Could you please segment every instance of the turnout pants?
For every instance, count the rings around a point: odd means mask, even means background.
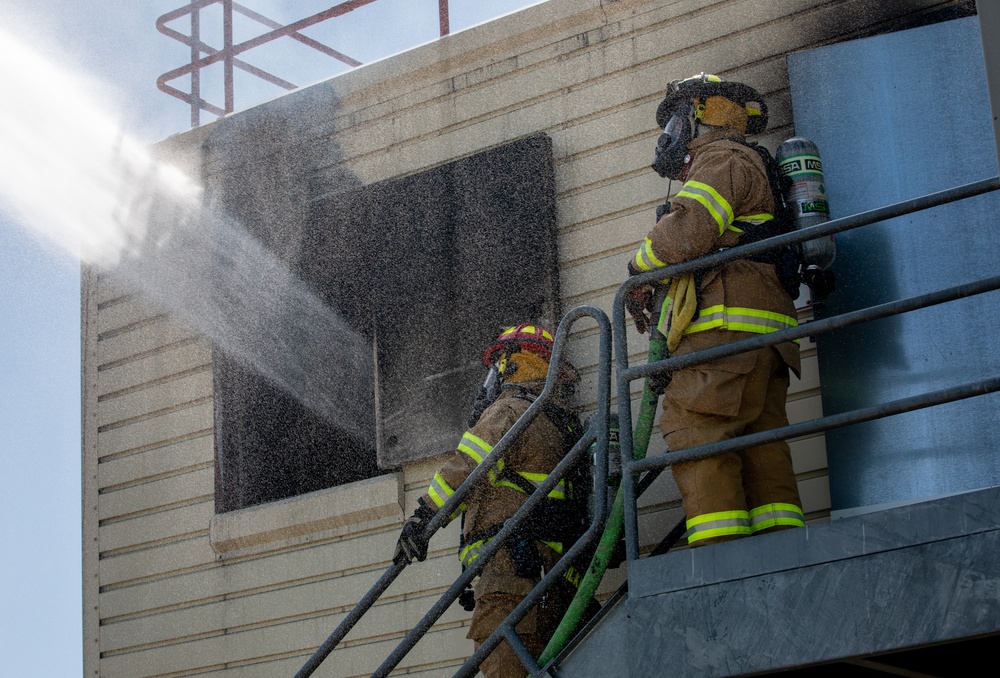
[[[476,587],[476,606],[474,610],[468,637],[473,640],[477,649],[516,607],[538,581],[521,578],[515,575],[506,549],[502,549],[491,563],[487,565]],[[558,583],[530,610],[525,618],[515,627],[519,636],[536,659],[542,653],[572,600],[575,590],[563,583]],[[487,678],[526,678],[527,672],[509,644],[504,639],[481,664],[480,671]],[[542,552],[548,568],[557,559]]]
[[[705,460],[674,465],[672,470],[681,494],[687,518],[688,542],[693,547],[803,525],[801,503],[793,471],[789,447],[785,440],[733,453],[726,453]],[[669,451],[676,451],[787,425],[785,401],[789,381],[788,368],[777,351],[769,347],[714,362],[677,371],[665,392],[661,428]]]

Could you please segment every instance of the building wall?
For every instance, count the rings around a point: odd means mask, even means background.
[[[218,673],[239,678],[292,675],[387,566],[399,528],[434,471],[434,462],[420,462],[379,478],[231,513],[215,515],[211,349],[198,335],[94,270],[83,275],[84,632],[85,674],[109,677],[182,676]],[[315,185],[334,187],[344,172],[366,183],[402,176],[540,132],[552,137],[555,157],[562,309],[588,303],[608,311],[627,261],[652,224],[653,207],[662,201],[665,185],[648,167],[656,134],[653,113],[667,82],[704,70],[753,84],[767,96],[772,119],[765,143],[771,147],[793,134],[785,62],[786,53],[888,27],[899,18],[950,3],[933,0],[882,3],[875,0],[553,0],[338,77],[313,89],[332,104],[313,131],[317,144],[337,151],[321,157]],[[427,562],[409,568],[317,674],[350,677],[369,674],[458,574],[454,526],[436,536]],[[446,677],[470,653],[466,612],[450,610],[401,665],[408,673]],[[823,437],[814,436],[791,445],[808,518],[822,520],[830,508]],[[205,160],[203,149],[212,125],[165,141],[160,150],[210,186],[225,168]],[[803,340],[804,374],[790,388],[788,410],[793,423],[821,415],[815,345]],[[653,544],[679,516],[676,489],[664,478],[642,505],[642,542]],[[584,411],[594,406],[596,330],[581,324],[572,335],[572,357],[584,376],[579,402]],[[642,359],[645,342],[633,332],[628,339],[633,361]]]

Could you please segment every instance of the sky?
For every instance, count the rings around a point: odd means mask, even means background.
[[[0,647],[6,675],[57,677],[82,675],[80,352],[80,263],[76,244],[42,233],[36,221],[15,210],[0,189],[0,515],[6,552],[0,562]],[[156,32],[156,18],[187,3],[183,0],[102,0],[98,3],[73,0],[1,0],[0,42],[9,34],[34,49],[41,58],[76,76],[83,90],[106,110],[128,135],[148,144],[190,128],[190,110],[186,104],[157,90],[156,77],[187,62],[189,48]],[[437,37],[437,0],[380,0],[310,31],[309,35],[366,64]],[[287,39],[245,56],[246,60],[300,86],[323,80],[350,68]],[[533,4],[539,0],[451,0],[452,32]],[[242,0],[242,4],[275,20],[288,24],[336,4],[335,0]],[[282,94],[283,90],[236,75],[236,110]],[[24,63],[0,62],[0,92],[12,97],[13,75],[27,73],[44,83],[43,71],[28,59]],[[202,19],[203,41],[220,45],[220,15],[209,8]],[[202,95],[214,103],[221,102],[220,68],[203,74]],[[236,21],[236,42],[252,37],[260,30],[250,21]],[[73,105],[59,98],[60,88],[52,86],[52,105],[63,113]],[[169,24],[182,32],[189,30],[185,19]],[[182,90],[189,86],[184,77],[172,83]],[[58,204],[60,197],[55,190],[47,199]],[[202,124],[215,118],[203,112]]]

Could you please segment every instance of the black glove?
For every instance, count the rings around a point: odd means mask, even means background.
[[[471,586],[467,586],[461,593],[458,599],[461,606],[465,611],[470,612],[474,610],[476,604],[475,599],[474,592]]]
[[[662,396],[672,380],[672,375],[671,371],[666,373],[659,373],[651,375],[648,378],[650,386],[653,392],[660,396]]]
[[[634,320],[637,331],[642,335],[650,329],[650,322],[654,290],[653,285],[647,283],[633,288],[627,294],[625,300],[625,305],[627,310]]]
[[[398,539],[395,553],[393,559],[397,563],[404,559],[408,565],[415,559],[422,562],[426,559],[428,543],[428,539],[424,536],[426,526],[434,516],[436,512],[425,504],[421,498],[418,506],[414,513],[405,523]]]

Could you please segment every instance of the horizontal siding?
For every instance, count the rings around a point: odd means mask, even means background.
[[[380,572],[389,565],[399,530],[399,526],[361,535],[354,535],[329,542],[241,560],[227,561],[223,567],[179,573],[175,576],[137,581],[133,584],[109,585],[102,591],[101,605],[105,620],[146,615],[157,610],[198,605],[218,599],[241,597],[257,592],[325,579],[335,581],[352,572]],[[441,557],[444,567],[417,567],[406,570],[399,583],[431,577],[438,583],[439,571],[449,570],[443,577],[452,581],[456,575],[457,560],[454,556],[457,537],[456,533],[439,535],[433,542],[429,557]],[[336,600],[335,591],[330,591],[331,598],[311,600],[300,613],[329,607],[329,600]],[[211,552],[206,538],[204,544],[206,553]],[[333,603],[334,607],[346,603]]]
[[[553,140],[562,306],[590,304],[609,312],[628,259],[652,224],[653,207],[664,199],[665,183],[648,170],[656,130],[652,114],[667,81],[706,69],[757,85],[768,97],[772,131],[762,142],[771,147],[793,133],[784,56],[940,2],[881,3],[870,0],[680,0],[673,2],[551,0],[516,15],[343,75],[334,82],[339,102],[329,113],[326,138],[340,164],[319,173],[349,170],[367,182],[403,176],[542,131]],[[86,551],[86,596],[99,612],[84,612],[87,639],[99,642],[100,656],[86,652],[88,676],[180,676],[216,673],[242,678],[293,674],[389,562],[400,525],[367,523],[356,532],[269,546],[261,553],[220,556],[213,550],[208,526],[215,512],[211,348],[187,328],[146,305],[110,277],[90,275],[85,326],[85,536],[98,545]],[[407,570],[325,666],[331,676],[368,675],[457,574],[457,524],[435,536],[428,561]],[[454,606],[402,664],[412,675],[448,676],[472,648],[465,638],[469,614]],[[807,436],[790,442],[807,518],[823,519],[830,507],[823,436]],[[680,519],[679,493],[667,472],[640,501],[640,542],[649,549]],[[816,347],[803,340],[803,378],[789,388],[788,413],[792,423],[822,416]],[[583,377],[577,400],[587,409],[595,407],[597,360],[595,324],[584,320],[574,329],[570,352]],[[197,167],[209,126],[169,140],[160,148],[191,170]],[[432,460],[404,468],[404,503],[409,514],[434,471]],[[628,324],[630,364],[643,362],[647,344]],[[601,586],[604,597],[624,578],[619,569]],[[650,454],[659,454],[663,444],[654,436]],[[642,386],[632,384],[633,400]]]
[[[105,656],[101,663],[101,678],[125,678],[188,675],[210,669],[221,669],[229,665],[270,661],[294,653],[300,656],[299,666],[306,660],[313,649],[309,644],[318,645],[331,629],[325,620],[288,621],[263,628],[254,628],[185,642],[181,644]],[[467,630],[464,626],[443,624],[441,630],[430,634],[401,662],[400,669],[440,663],[442,658],[461,658],[470,654],[471,644],[464,638]],[[339,650],[334,664],[336,675],[352,676],[369,675],[379,665],[372,658],[388,656],[405,633],[397,631],[391,634],[387,633],[369,643],[348,645]],[[385,621],[417,621],[418,617],[412,611],[427,604],[421,598],[406,602],[383,617]],[[221,656],[227,658],[225,663],[218,661]]]
[[[211,429],[207,429],[172,443],[163,441],[157,446],[145,451],[102,462],[99,467],[99,487],[103,491],[113,487],[145,482],[166,475],[188,472],[205,465],[214,463],[213,438]]]
[[[180,374],[173,374],[154,380],[150,386],[137,390],[129,389],[118,397],[107,398],[99,403],[98,421],[102,431],[129,425],[142,418],[156,416],[212,397],[212,373],[210,364],[204,364],[183,370]]]
[[[214,502],[214,466],[202,465],[188,472],[141,483],[102,493],[99,514],[102,521],[120,520],[147,513],[153,512],[166,506],[183,505],[209,500]]]
[[[283,586],[233,592],[204,602],[166,610],[155,616],[139,616],[106,623],[103,630],[105,651],[114,651],[182,642],[189,639],[231,632],[235,629],[257,627],[274,623],[276,619],[292,619],[322,615],[330,620],[331,630],[373,584],[381,572],[370,570],[336,577],[289,583]],[[399,588],[440,591],[450,585],[459,570],[432,559],[421,568],[412,568],[408,573],[420,569],[419,575],[411,575],[398,582]],[[378,635],[380,628],[386,630],[404,628],[391,623],[366,621],[355,632],[355,636]],[[389,593],[375,608],[380,616],[390,615],[399,610],[400,598]],[[239,599],[238,607],[231,604],[234,599]],[[268,563],[260,563],[259,567],[266,568]]]
[[[211,429],[213,424],[212,404],[200,398],[192,401],[184,408],[173,411],[123,427],[102,431],[98,442],[98,452],[102,458],[140,452],[173,440],[181,440]]]
[[[101,369],[106,370],[121,363],[141,359],[154,352],[177,346],[182,342],[197,341],[196,335],[190,330],[171,321],[165,316],[156,315],[154,322],[144,323],[127,332],[112,333],[100,341],[98,358]]]
[[[162,510],[148,515],[112,521],[103,521],[101,528],[101,546],[103,555],[124,550],[133,550],[164,541],[185,538],[192,535],[207,533],[209,521],[214,513],[213,501],[203,501],[195,504]]]
[[[195,344],[175,345],[163,351],[154,353],[118,366],[98,371],[98,396],[103,400],[184,376],[189,375],[210,365],[210,350],[200,342]]]
[[[214,565],[215,557],[208,544],[205,534],[200,532],[191,536],[133,551],[112,555],[105,554],[101,562],[100,576],[103,590],[108,592],[127,584],[136,584],[140,582],[163,578],[168,575],[174,575]],[[102,613],[106,614],[107,610],[102,608]]]

